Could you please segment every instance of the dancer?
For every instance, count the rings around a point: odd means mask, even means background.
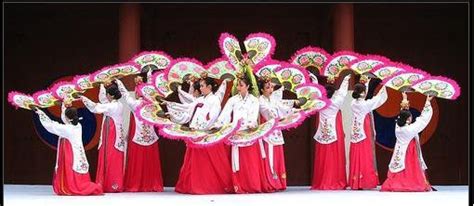
[[[368,79],[364,74],[361,78],[363,82],[355,84],[353,93],[352,94],[353,99],[351,103],[351,109],[353,113],[350,137],[351,142],[350,146],[349,179],[348,183],[351,189],[357,190],[358,189],[369,189],[376,188],[379,182],[375,161],[375,156],[374,139],[375,135],[373,132],[369,113],[382,105],[387,99],[386,87],[383,85],[378,94],[371,99],[365,101],[366,91],[366,85],[362,84]]]
[[[61,106],[61,118],[64,124],[59,123],[50,119],[42,110],[36,108],[35,112],[39,115],[39,119],[44,128],[49,132],[59,136],[57,148],[57,155],[55,168],[53,178],[53,191],[58,195],[101,195],[103,192],[101,185],[91,182],[89,171],[89,166],[83,145],[82,138],[82,126],[79,122],[79,119],[76,108],[71,107],[70,103],[65,102]],[[68,108],[65,107],[67,103]]]
[[[232,179],[235,193],[250,193],[273,192],[274,190],[269,183],[266,177],[264,169],[266,168],[263,159],[265,154],[262,140],[261,139],[250,145],[240,146],[236,145],[232,145],[232,155],[231,159],[232,163]],[[253,74],[249,72],[249,68],[243,72],[238,74],[238,77],[235,82],[237,94],[228,99],[214,127],[219,127],[225,124],[241,120],[240,130],[250,130],[258,127],[259,105],[259,99],[248,91],[259,91],[252,87],[256,86],[256,80],[251,80]]]
[[[127,142],[123,129],[123,104],[118,101],[122,95],[115,84],[111,84],[106,90],[108,103],[95,103],[86,97],[84,96],[80,96],[84,104],[91,112],[96,113],[104,114],[105,118],[101,133],[101,138],[98,147],[99,151],[98,158],[98,164],[96,178],[96,183],[102,185],[104,192],[119,192],[123,191],[124,158],[124,154]]]
[[[281,129],[278,129],[273,131],[270,135],[264,137],[264,145],[266,154],[266,158],[264,158],[265,164],[265,174],[268,181],[274,190],[280,191],[285,190],[287,186],[286,181],[286,171],[284,155],[284,146],[283,148],[284,141]],[[261,96],[259,97],[260,109],[259,107],[262,122],[275,118],[278,119],[282,118],[296,111],[291,107],[283,104],[281,100],[273,96],[274,90],[274,86],[269,77],[264,76],[258,80],[259,89]],[[299,104],[296,99],[293,104]],[[283,86],[278,89],[283,90]],[[283,92],[281,91],[275,91],[276,92]]]
[[[222,142],[211,146],[200,148],[187,146],[182,166],[180,171],[179,178],[175,187],[175,191],[180,193],[195,194],[214,194],[233,193],[231,174],[230,155],[230,147]],[[197,89],[202,96],[197,97],[188,97],[188,104],[173,103],[164,101],[168,108],[172,104],[179,107],[174,108],[183,108],[182,112],[191,118],[189,125],[189,129],[207,131],[210,127],[217,119],[221,110],[221,103],[226,86],[226,81],[222,82],[218,90],[217,84],[213,78],[207,76],[207,73],[203,73],[200,80],[195,81],[200,85]]]
[[[115,81],[126,105],[131,109],[133,116],[131,119],[129,133],[128,137],[126,167],[124,181],[124,191],[133,192],[163,192],[163,184],[160,158],[158,140],[159,138],[155,132],[154,127],[139,120],[135,114],[136,108],[144,101],[137,91],[135,93],[135,97],[132,97],[124,85],[120,80],[116,79]],[[136,77],[135,82],[137,86],[143,82],[147,82],[148,77],[147,73],[151,73],[151,69],[147,72],[143,71]]]
[[[387,178],[383,184],[382,183],[381,191],[415,192],[420,192],[431,191],[431,186],[425,174],[427,167],[423,159],[418,135],[430,122],[433,112],[430,102],[433,97],[431,96],[427,96],[425,104],[420,116],[413,123],[413,117],[409,110],[409,102],[406,93],[402,93],[403,97],[401,105],[402,108],[396,122],[395,133],[397,139],[389,166],[389,170],[387,173]]]
[[[345,137],[342,122],[342,115],[340,109],[347,94],[350,75],[347,75],[343,80],[338,90],[335,92],[334,81],[334,76],[328,77],[328,82],[325,86],[327,98],[329,98],[331,102],[327,108],[319,112],[319,122],[317,131],[313,138],[317,141],[315,143],[314,162],[313,177],[311,189],[316,190],[340,190],[345,189],[347,185],[346,174],[345,145],[344,139]]]

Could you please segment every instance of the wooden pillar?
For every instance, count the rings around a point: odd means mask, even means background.
[[[349,51],[354,51],[354,30],[353,3],[339,3],[334,5],[333,11],[332,16],[333,14],[333,51],[334,53],[338,51],[344,50]],[[350,78],[349,90],[353,90],[353,85],[356,83],[354,78]]]
[[[340,3],[335,5],[333,12],[333,51],[336,52],[341,50],[345,50],[354,51],[354,30],[353,7],[353,3]]]
[[[127,61],[140,51],[140,4],[135,4],[125,3],[120,5],[119,16],[119,62],[123,63]],[[129,90],[133,90],[135,86],[132,78],[124,78],[123,81],[125,85]]]

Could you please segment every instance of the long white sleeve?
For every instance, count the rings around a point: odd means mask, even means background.
[[[380,90],[377,95],[372,98],[373,99],[366,100],[365,104],[371,109],[369,110],[374,110],[381,106],[387,100],[388,96],[385,85]]]
[[[283,100],[278,100],[270,98],[266,98],[265,96],[260,96],[259,101],[259,109],[264,118],[268,120],[274,118],[284,117],[292,113],[292,106],[289,106],[283,103]],[[295,100],[290,100],[293,101]]]
[[[103,113],[112,112],[110,111],[114,108],[108,106],[111,103],[106,103],[104,104],[100,103],[96,103],[92,101],[86,97],[85,96],[81,96],[81,98],[84,104],[91,112],[96,113]]]
[[[100,84],[99,93],[99,94],[98,98],[100,103],[109,103],[110,101],[108,99],[106,95],[106,90],[103,84]]]
[[[185,104],[173,102],[170,102],[166,105],[168,110],[170,109],[178,111],[186,112],[187,111],[194,110],[194,108],[197,104],[197,101],[189,104]]]
[[[182,87],[179,87],[178,90],[178,95],[179,99],[182,103],[189,104],[196,100],[196,99],[192,94],[188,93],[187,93],[180,88]]]
[[[192,117],[194,109],[197,104],[197,103],[186,104],[182,104],[173,102],[171,102],[166,105],[168,112],[166,113],[170,115],[171,122],[172,121],[178,124],[184,124],[190,121]]]
[[[125,102],[131,110],[132,111],[134,112],[136,108],[140,105],[141,101],[136,99],[130,95],[130,94],[124,85],[121,81],[117,79],[116,81],[118,86],[119,91],[120,91]]]
[[[39,116],[39,119],[44,128],[49,132],[56,135],[61,136],[59,137],[69,138],[71,129],[71,125],[62,124],[52,120],[41,110],[37,110],[36,112]]]
[[[415,122],[411,124],[406,126],[408,130],[410,130],[417,134],[425,129],[425,128],[429,123],[431,119],[433,112],[430,101],[426,101],[425,105],[419,117],[417,117]]]
[[[431,119],[433,112],[433,110],[429,101],[427,101],[419,117],[417,117],[415,122],[409,125],[406,125],[401,127],[397,125],[396,125],[395,129],[395,133],[398,141],[402,143],[408,144],[412,139],[418,137],[418,135],[429,123]]]
[[[122,81],[118,79],[116,79],[117,86],[122,95],[128,95],[128,91]]]
[[[349,78],[345,77],[342,82],[338,90],[336,91],[331,99],[333,104],[338,108],[340,108],[343,104],[345,98],[348,92]]]
[[[61,119],[64,124],[66,124],[68,122],[65,114],[66,107],[63,102],[62,104],[61,102]]]

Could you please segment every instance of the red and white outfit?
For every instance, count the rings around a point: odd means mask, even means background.
[[[363,97],[352,100],[351,107],[353,114],[351,125],[350,141],[351,141],[350,147],[349,170],[349,178],[348,183],[351,189],[370,189],[375,188],[379,183],[378,175],[376,167],[374,142],[375,136],[370,116],[370,112],[381,106],[387,99],[386,87],[383,86],[379,93],[371,99],[365,101]]]
[[[263,159],[265,156],[263,142],[261,139],[252,144],[243,146],[232,145],[231,152],[232,172],[232,179],[235,193],[249,193],[272,192],[274,190],[269,183],[266,177],[265,168],[265,162]],[[249,93],[243,98],[240,93],[229,98],[220,115],[216,125],[218,127],[231,122],[242,120],[239,130],[244,130],[249,128],[258,126],[259,106],[259,102],[258,98]]]
[[[214,194],[233,193],[231,174],[230,153],[230,147],[222,143],[218,143],[208,147],[199,148],[191,147],[186,148],[183,164],[180,171],[179,178],[175,187],[175,191],[180,193],[195,194]],[[226,86],[225,80],[221,85],[216,94],[211,93],[207,95],[196,98],[180,90],[180,100],[185,104],[173,103],[167,107],[173,107],[175,112],[179,112],[180,116],[185,117],[190,117],[190,121],[189,128],[197,130],[208,130],[217,119],[221,110],[221,103]]]
[[[65,108],[63,104],[62,109],[61,118],[65,125],[52,120],[41,110],[36,110],[41,123],[47,131],[59,136],[57,148],[57,155],[55,169],[53,177],[53,191],[58,195],[98,195],[103,194],[102,186],[91,182],[89,171],[89,166],[83,145],[82,138],[82,127],[80,123],[73,125],[68,122],[65,117]]]
[[[96,178],[96,183],[102,185],[104,192],[119,192],[123,191],[124,157],[127,141],[126,136],[123,130],[123,104],[116,100],[113,100],[108,103],[95,103],[86,97],[81,95],[81,98],[85,105],[91,112],[104,114],[105,119],[102,127],[100,139],[98,147],[99,152],[98,157],[98,164]]]
[[[264,140],[264,145],[266,154],[264,159],[265,163],[265,174],[268,181],[274,190],[285,190],[287,186],[286,179],[286,171],[284,155],[284,139],[281,130],[277,129],[270,134],[263,138]],[[274,118],[278,119],[286,116],[293,112],[292,107],[283,104],[281,100],[273,96],[267,97],[262,94],[259,98],[260,107],[259,107],[263,122]],[[282,93],[283,87],[280,88]],[[278,89],[275,93],[280,92]]]
[[[136,108],[143,102],[143,98],[136,99],[131,96],[123,84],[120,80],[116,80],[119,89],[122,95],[121,99],[131,110],[133,114],[133,118],[131,118],[128,137],[126,164],[124,182],[124,191],[131,192],[163,192],[163,184],[160,158],[158,140],[159,138],[155,132],[154,127],[139,120],[134,113]]]
[[[345,78],[341,84],[339,89],[335,92],[330,100],[331,104],[325,109],[319,112],[319,122],[317,131],[313,138],[315,139],[314,165],[311,189],[316,190],[341,190],[347,188],[346,171],[345,148],[343,125],[342,124],[342,115],[340,109],[343,104],[348,89],[349,79]]]
[[[431,187],[425,175],[425,171],[427,167],[423,159],[418,135],[430,122],[433,112],[430,101],[426,101],[425,105],[421,114],[414,123],[400,127],[396,124],[395,133],[397,139],[389,166],[389,170],[387,173],[387,178],[383,184],[380,191],[416,192],[430,191]]]

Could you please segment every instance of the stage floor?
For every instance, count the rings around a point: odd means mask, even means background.
[[[175,193],[172,187],[165,188],[165,192],[159,193],[108,193],[102,196],[57,196],[53,193],[51,185],[4,185],[4,204],[7,206],[23,206],[28,205],[43,206],[84,206],[89,205],[93,206],[110,205],[117,206],[121,205],[134,206],[143,206],[147,205],[160,206],[180,206],[235,205],[257,205],[262,206],[269,205],[273,206],[334,205],[375,205],[379,206],[384,205],[395,205],[399,206],[420,205],[464,205],[468,204],[468,186],[434,186],[439,191],[433,192],[412,193],[390,192],[379,192],[378,190],[362,191],[310,191],[308,187],[289,187],[287,191],[275,193],[238,195],[234,194],[230,195],[188,195]]]

